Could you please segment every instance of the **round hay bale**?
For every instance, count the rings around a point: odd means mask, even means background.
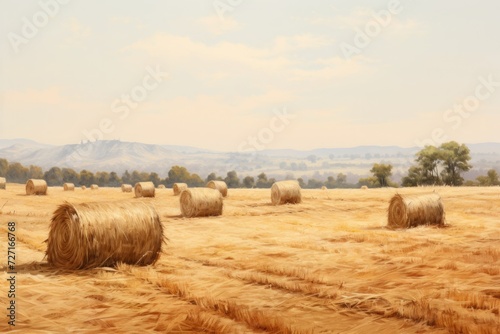
[[[327,190],[327,187],[326,186],[322,186],[321,189],[322,190]]]
[[[271,188],[271,199],[273,205],[280,205],[288,203],[293,204],[301,203],[302,200],[301,195],[301,190],[300,186],[297,181],[280,181],[274,183]]]
[[[1,189],[5,190],[6,188],[6,178],[2,177],[0,177],[0,189]]]
[[[75,189],[75,185],[72,183],[64,183],[63,186],[64,191],[74,191]]]
[[[87,187],[83,185],[84,186],[81,186],[82,191],[83,190],[86,190],[87,188]]]
[[[444,225],[445,217],[445,211],[439,195],[434,193],[432,194],[417,196],[402,196],[397,194],[392,197],[388,210],[388,228],[409,228],[421,225],[436,225],[440,226]]]
[[[227,197],[228,189],[227,184],[223,181],[219,181],[211,180],[213,181],[209,181],[206,186],[209,188],[219,190],[223,197]]]
[[[98,190],[99,188],[100,187],[96,184],[92,184],[90,187],[91,190]]]
[[[188,185],[185,183],[174,183],[173,188],[172,187],[175,196],[176,196],[180,195],[182,191],[188,189]]]
[[[182,191],[180,198],[180,204],[182,215],[189,218],[192,217],[217,216],[221,215],[223,210],[223,198],[221,193],[217,190],[209,188],[192,188]]]
[[[136,183],[134,188],[135,192],[135,196],[139,198],[140,197],[155,197],[155,187],[153,183],[151,182],[139,182],[137,183]]]
[[[167,187],[163,184],[159,184],[161,185],[158,185],[158,189],[164,189]]]
[[[108,202],[72,204],[66,202],[58,207],[54,213],[51,222],[46,253],[48,263],[54,267],[69,269],[86,269],[98,267],[113,266],[120,262],[137,265],[147,265],[155,263],[159,258],[164,240],[163,229],[159,216],[153,207],[143,202]]]
[[[132,185],[128,184],[122,184],[121,187],[122,192],[132,192],[133,188]]]
[[[47,189],[48,189],[46,181],[42,179],[31,179],[27,181],[26,186],[26,194],[29,195],[46,195],[47,193]]]
[[[369,188],[365,185],[363,185],[363,187],[362,185],[360,189],[365,190]]]

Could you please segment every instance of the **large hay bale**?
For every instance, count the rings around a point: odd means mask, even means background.
[[[121,187],[122,192],[132,192],[133,188],[132,185],[128,184],[122,184]]]
[[[365,185],[363,185],[363,187],[362,185],[360,189],[365,190],[369,188]]]
[[[164,189],[167,187],[163,184],[160,184],[160,186],[159,184],[157,188],[160,189]]]
[[[31,179],[27,181],[26,186],[26,194],[29,195],[46,195],[47,193],[47,189],[48,189],[46,181],[42,179]]]
[[[402,196],[397,194],[392,197],[388,210],[388,227],[393,228],[408,228],[420,225],[434,225],[443,226],[445,219],[445,211],[439,195],[437,194],[432,194],[417,196]]]
[[[90,187],[91,190],[98,190],[99,188],[100,187],[96,184],[92,184]]]
[[[143,202],[110,202],[71,204],[66,202],[58,207],[53,215],[50,227],[46,256],[49,264],[55,267],[67,269],[86,269],[98,267],[113,266],[120,262],[138,265],[147,265],[155,263],[159,258],[164,240],[163,229],[159,216],[153,207]]]
[[[185,183],[174,183],[172,188],[175,196],[180,195],[182,191],[188,189],[188,185]]]
[[[4,189],[5,191],[6,187],[6,178],[2,177],[0,177],[0,189]]]
[[[228,189],[227,185],[224,181],[220,181],[212,180],[213,181],[209,181],[206,186],[209,188],[219,190],[223,197],[227,197]]]
[[[134,188],[136,197],[155,197],[155,187],[153,183],[151,182],[140,182],[136,183]]]
[[[75,185],[72,183],[64,183],[63,186],[64,191],[74,191],[75,189]]]
[[[223,198],[221,193],[217,190],[209,188],[193,188],[182,191],[180,198],[180,204],[182,215],[186,217],[218,216],[222,214],[223,208]]]
[[[288,203],[292,204],[301,203],[302,199],[301,194],[301,188],[297,181],[278,181],[280,182],[275,182],[271,188],[271,199],[273,205],[280,205]]]

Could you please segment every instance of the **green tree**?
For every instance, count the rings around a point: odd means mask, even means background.
[[[328,175],[327,180],[324,184],[328,189],[336,188],[337,182],[333,176],[329,176]]]
[[[421,170],[421,174],[420,183],[428,185],[438,185],[442,184],[439,171],[439,166],[442,160],[442,152],[437,148],[433,146],[426,146],[416,154],[416,161]]]
[[[227,173],[227,177],[224,180],[229,188],[239,188],[240,186],[240,180],[237,175],[237,172],[233,170]]]
[[[469,148],[464,144],[461,145],[454,141],[449,141],[451,142],[443,143],[440,147],[441,157],[443,164],[443,171],[440,173],[445,184],[453,186],[458,186],[462,185],[464,180],[460,173],[469,171],[472,167],[468,162],[471,160]]]
[[[306,184],[303,179],[304,178],[298,178],[297,180],[298,182],[300,187],[302,188],[306,188],[307,185]]]
[[[62,176],[62,180],[64,183],[68,182],[77,185],[79,184],[79,174],[74,170],[70,168],[64,168],[61,170]]]
[[[268,188],[269,186],[268,182],[269,182],[265,173],[262,173],[257,176],[256,188]]]
[[[340,172],[337,176],[337,183],[339,187],[342,187],[346,185],[347,181],[347,176],[345,174],[341,173]]]
[[[421,185],[423,182],[423,176],[422,167],[418,166],[411,166],[408,171],[408,175],[402,178],[402,186],[405,187],[415,187]]]
[[[205,183],[203,179],[197,174],[191,174],[188,180],[187,181],[188,186],[195,187],[200,187],[204,185]]]
[[[373,176],[372,177],[362,178],[358,180],[358,187],[365,186],[370,187],[368,188],[380,187],[380,184],[377,178]]]
[[[141,182],[141,174],[136,170],[134,170],[131,175],[131,176],[130,180],[132,185],[134,185],[138,182]]]
[[[47,183],[48,186],[58,186],[62,185],[63,181],[63,175],[61,169],[58,167],[53,167],[44,173],[44,179]]]
[[[120,178],[116,172],[111,172],[109,176],[109,186],[114,187],[119,187],[121,184],[122,183]]]
[[[122,175],[121,179],[124,184],[131,184],[132,182],[131,174],[130,174],[127,169]]]
[[[108,186],[109,182],[109,173],[107,172],[97,172],[95,175],[95,181],[100,187],[104,187]]]
[[[92,172],[86,170],[82,170],[81,172],[80,170],[80,180],[79,184],[82,185],[84,185],[88,187],[95,182],[94,175]]]
[[[185,167],[175,166],[174,166],[169,170],[168,175],[169,181],[171,184],[180,182],[182,183],[186,183],[190,180],[190,176],[191,176],[187,169]]]
[[[495,169],[489,169],[486,176],[479,176],[475,179],[477,180],[479,185],[482,186],[495,186],[500,185],[499,175]]]
[[[148,180],[152,182],[155,186],[156,188],[161,182],[161,180],[158,174],[154,172],[151,172],[149,175]]]
[[[255,181],[254,177],[250,176],[246,176],[243,180],[243,184],[245,188],[253,188],[255,185]]]
[[[390,185],[390,181],[389,179],[392,174],[392,170],[393,166],[389,164],[379,164],[375,163],[370,171],[377,180],[379,185],[382,187],[386,187]]]
[[[312,189],[316,189],[321,188],[324,184],[320,181],[312,178],[310,179],[309,179],[307,184],[307,188]]]
[[[9,164],[7,160],[2,158],[0,158],[0,175],[1,177],[5,177],[7,175]]]
[[[30,165],[29,169],[28,178],[35,179],[42,179],[44,174],[42,168],[38,166],[34,165]]]
[[[14,163],[10,163],[7,170],[6,177],[9,182],[20,183],[25,183],[28,179],[29,169],[23,166],[22,164],[16,162]]]

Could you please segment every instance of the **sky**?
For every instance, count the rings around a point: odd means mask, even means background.
[[[246,151],[256,149],[307,149],[375,145],[420,146],[454,140],[467,143],[500,142],[500,42],[499,1],[491,0],[478,2],[445,0],[323,1],[229,0],[141,1],[49,0],[28,1],[0,0],[0,138],[26,138],[49,144],[61,145],[97,140],[118,140],[167,145],[182,145],[222,151]]]

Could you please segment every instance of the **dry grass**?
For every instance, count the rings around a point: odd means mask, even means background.
[[[213,181],[209,181],[206,186],[209,188],[219,190],[223,197],[226,197],[228,193],[228,189],[227,185],[224,181],[220,181],[212,180]]]
[[[140,267],[122,264],[113,269],[69,270],[50,269],[44,256],[51,215],[66,198],[75,203],[127,199],[128,195],[113,188],[102,188],[98,193],[50,191],[51,196],[20,196],[23,185],[9,184],[6,191],[0,192],[0,204],[6,203],[0,216],[3,221],[17,221],[18,325],[15,329],[21,332],[58,332],[111,333],[138,332],[247,333],[468,333],[491,334],[500,332],[500,252],[498,248],[500,237],[500,193],[498,188],[436,188],[446,208],[447,228],[426,226],[394,231],[386,228],[388,201],[396,194],[396,189],[344,190],[302,190],[302,204],[290,206],[272,206],[268,190],[233,190],[224,203],[224,215],[188,220],[180,217],[179,199],[168,192],[159,192],[156,198],[132,200],[138,203],[146,202],[154,206],[164,222],[165,233],[171,240],[154,266]],[[429,192],[426,188],[397,189],[402,196],[418,196]],[[0,244],[7,243],[6,223],[0,226]],[[8,331],[7,322],[1,321],[0,332]],[[0,290],[7,291],[7,280],[2,280]],[[2,257],[0,264],[6,272],[6,258]]]
[[[64,183],[63,186],[63,190],[66,191],[74,191],[75,189],[75,185],[72,183]]]
[[[1,189],[5,190],[6,188],[6,179],[4,177],[0,177],[0,189]]]
[[[91,190],[98,190],[99,188],[100,187],[96,184],[92,184],[90,187]]]
[[[390,201],[388,212],[388,227],[393,228],[406,228],[415,227],[421,225],[430,225],[443,226],[445,221],[445,211],[440,196],[434,193],[417,196],[402,196],[399,194],[394,195]]]
[[[133,191],[133,189],[132,185],[128,184],[122,184],[121,187],[122,192],[126,192],[128,193]]]

